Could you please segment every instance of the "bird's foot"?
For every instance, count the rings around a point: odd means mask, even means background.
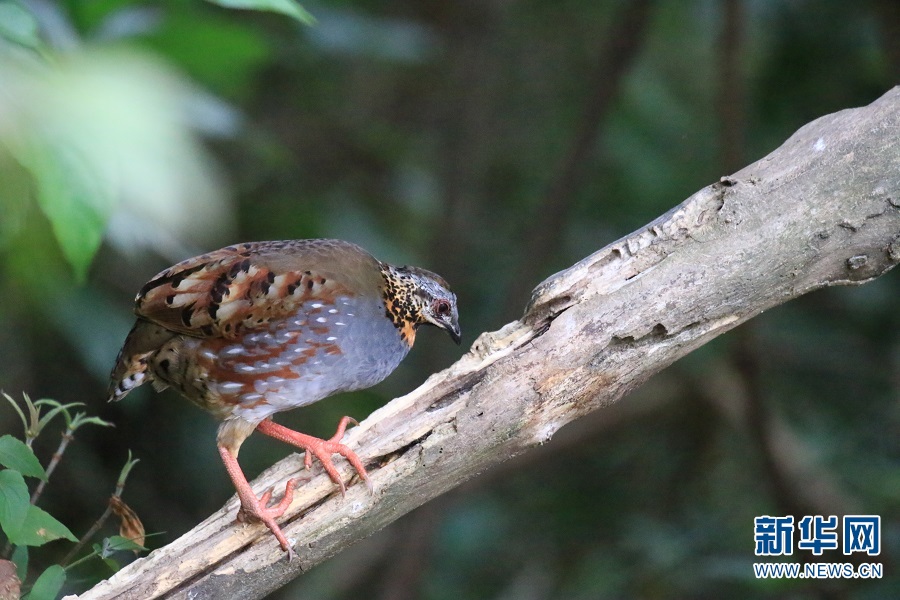
[[[313,455],[321,462],[326,472],[334,483],[338,485],[343,496],[346,490],[345,485],[331,458],[333,454],[340,454],[350,463],[365,483],[370,492],[374,494],[374,488],[363,464],[358,455],[345,445],[340,442],[349,423],[358,424],[355,420],[350,417],[345,416],[339,422],[336,432],[330,439],[326,440],[300,433],[277,424],[270,420],[263,421],[258,425],[257,430],[265,434],[305,450],[304,464],[307,469],[311,467]]]
[[[279,542],[283,550],[288,553],[288,560],[292,560],[295,555],[291,546],[275,519],[280,518],[292,502],[296,480],[291,478],[286,484],[284,496],[278,503],[272,506],[268,506],[273,491],[271,488],[257,498],[251,489],[250,494],[241,494],[241,506],[237,515],[237,520],[243,522],[252,521],[264,523]]]
[[[296,480],[291,478],[286,484],[284,496],[278,503],[272,506],[268,506],[273,491],[271,488],[257,498],[252,490],[247,494],[240,494],[241,500],[241,506],[237,515],[237,520],[243,522],[251,521],[262,522],[274,535],[279,542],[283,550],[287,552],[289,562],[295,555],[291,546],[276,520],[283,515],[292,502]]]
[[[272,489],[268,490],[258,498],[246,479],[235,456],[236,451],[220,443],[218,448],[222,459],[227,471],[235,486],[241,505],[237,515],[238,521],[255,521],[262,522],[274,535],[290,560],[295,556],[292,547],[276,521],[287,510],[293,499],[296,480],[291,478],[286,484],[283,498],[274,506],[268,506],[272,496]]]

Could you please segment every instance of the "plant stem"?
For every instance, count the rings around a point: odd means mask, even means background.
[[[30,501],[32,505],[36,505],[38,500],[42,494],[48,482],[50,477],[59,463],[70,442],[74,439],[74,429],[71,425],[62,433],[60,443],[56,451],[51,458],[46,469],[46,479],[40,481],[31,496]]]
[[[60,564],[62,567],[67,568],[70,562],[84,546],[93,535],[102,528],[106,521],[112,513],[110,505],[107,505],[106,509],[100,517],[77,543],[67,554],[63,559]],[[119,493],[118,488],[116,493]]]

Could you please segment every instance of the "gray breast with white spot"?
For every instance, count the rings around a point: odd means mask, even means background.
[[[381,381],[393,371],[409,351],[409,347],[401,338],[397,329],[386,316],[382,302],[364,298],[340,296],[333,303],[311,300],[301,305],[294,316],[273,322],[268,329],[247,334],[238,342],[223,346],[216,357],[218,382],[213,383],[219,393],[235,399],[238,404],[233,414],[252,422],[258,422],[275,413],[312,403],[335,393],[367,388]]]

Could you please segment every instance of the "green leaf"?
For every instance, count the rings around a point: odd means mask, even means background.
[[[57,144],[49,143],[33,147],[30,153],[18,157],[35,178],[38,204],[50,222],[63,254],[72,267],[78,280],[83,281],[92,260],[100,245],[110,210],[113,204],[108,198],[109,194],[99,184],[102,180],[94,171],[88,160],[75,148]]]
[[[18,471],[8,469],[0,471],[0,527],[11,541],[14,533],[20,530],[26,519],[30,504],[29,493],[23,477]]]
[[[114,535],[104,539],[101,554],[102,557],[108,557],[112,552],[121,551],[145,551],[148,549],[129,539],[118,535]]]
[[[33,586],[31,591],[25,598],[25,600],[55,600],[65,582],[66,576],[65,569],[59,565],[51,565],[38,577]]]
[[[33,15],[21,4],[13,0],[0,0],[0,37],[16,44],[30,48],[37,48],[41,46],[42,42],[39,36],[39,31],[37,22]]]
[[[68,528],[46,512],[35,506],[29,504],[27,514],[24,521],[18,531],[6,533],[13,544],[21,545],[38,546],[55,539],[64,538],[74,542],[78,541]]]
[[[18,405],[17,401],[10,396],[4,392],[2,395],[11,405],[17,413],[22,423],[25,430],[27,430],[29,425],[28,421],[24,414],[22,410]],[[23,394],[26,400],[27,404],[30,400],[27,394]]]
[[[186,4],[183,8],[168,13],[163,26],[141,39],[174,62],[202,85],[231,99],[239,98],[250,89],[274,54],[272,43],[262,32],[224,14],[211,15],[194,8],[192,4]]]
[[[114,427],[113,423],[104,420],[98,417],[89,417],[85,416],[85,413],[77,413],[72,419],[71,423],[69,423],[68,427],[72,432],[84,425],[94,425],[106,427]]]
[[[24,443],[20,440],[10,435],[5,435],[0,438],[0,464],[10,469],[17,471],[23,475],[46,480],[46,474],[43,468],[31,449]]]
[[[25,581],[28,574],[29,554],[29,550],[27,546],[15,546],[11,559],[16,566],[17,571],[17,575],[21,581]]]
[[[294,0],[206,0],[212,3],[227,8],[257,10],[275,12],[289,16],[307,25],[313,25],[317,22],[314,17],[299,4]]]

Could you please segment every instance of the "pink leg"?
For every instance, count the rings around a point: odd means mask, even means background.
[[[295,555],[283,532],[275,520],[283,514],[292,501],[295,483],[294,479],[289,480],[286,485],[284,497],[277,505],[271,507],[267,506],[272,494],[271,490],[264,493],[261,497],[257,498],[245,477],[234,455],[226,447],[219,445],[219,451],[226,469],[236,488],[242,507],[238,514],[239,519],[243,518],[260,521],[266,525],[279,542],[284,551],[288,552],[288,560],[292,559]]]
[[[358,424],[354,419],[345,416],[340,420],[336,433],[329,440],[325,440],[297,432],[267,419],[258,424],[257,431],[289,444],[299,447],[306,451],[305,466],[310,469],[313,455],[319,459],[332,481],[340,487],[343,496],[345,492],[345,485],[340,475],[332,462],[331,455],[336,453],[342,455],[350,463],[365,482],[371,493],[373,487],[362,462],[354,452],[340,442],[348,423]]]

